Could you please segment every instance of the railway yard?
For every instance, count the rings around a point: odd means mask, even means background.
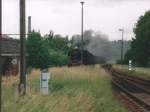
[[[66,0],[0,0],[0,112],[150,112],[150,7],[150,0]]]

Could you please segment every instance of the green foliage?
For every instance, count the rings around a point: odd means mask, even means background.
[[[49,54],[50,64],[52,66],[57,66],[66,65],[68,61],[68,57],[67,54],[61,53],[63,52],[58,52],[53,50],[49,50]]]
[[[28,52],[27,60],[27,64],[30,66],[43,69],[47,68],[49,65],[49,57],[48,48],[44,43],[42,40],[42,38],[40,34],[41,33],[34,32],[30,34],[27,39],[27,54]]]
[[[49,34],[49,35],[44,36],[45,43],[47,44],[49,48],[59,52],[65,53],[66,54],[67,53],[69,49],[68,44],[69,42],[68,37],[63,37],[60,35],[53,35]]]
[[[150,29],[149,31],[150,27],[150,11],[147,11],[144,16],[141,16],[138,21],[135,28],[134,27],[135,39],[133,39],[131,44],[131,48],[127,53],[125,57],[125,58],[126,63],[129,59],[131,59],[139,66],[149,66],[150,60],[149,61],[150,57]]]
[[[69,49],[68,44],[69,42],[68,37],[63,37],[60,35],[54,35],[52,31],[51,31],[49,35],[45,35],[43,38],[40,34],[41,33],[33,32],[28,36],[27,41],[27,51],[28,55],[27,60],[28,67],[30,66],[43,69],[48,68],[50,66],[59,66],[67,64],[68,58],[68,51]]]
[[[123,61],[121,60],[117,60],[117,62],[115,63],[119,64],[123,64]]]

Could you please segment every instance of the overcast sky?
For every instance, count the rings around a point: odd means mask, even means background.
[[[150,6],[150,0],[85,0],[84,11],[84,30],[88,29],[92,29],[96,31],[100,31],[108,36],[110,40],[115,40],[120,39],[121,33],[117,30],[120,28],[124,28],[125,30],[125,38],[130,40],[133,35],[132,30],[135,24],[139,17],[145,13],[145,11],[149,10]],[[48,30],[52,30],[56,33],[59,34],[72,36],[74,34],[80,34],[81,30],[81,9],[80,0],[26,0],[27,14],[25,15],[30,16],[28,15],[32,16],[32,27],[37,30],[40,30],[42,34],[48,33],[50,31]],[[3,0],[3,33],[19,33],[19,0]]]

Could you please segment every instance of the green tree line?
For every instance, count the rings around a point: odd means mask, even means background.
[[[60,35],[54,35],[54,33],[52,31],[48,34],[44,36],[43,36],[38,32],[33,31],[33,32],[29,34],[26,42],[27,50],[27,55],[28,53],[27,60],[27,65],[28,67],[32,67],[44,69],[49,67],[52,66],[59,66],[66,65],[68,61],[68,51],[69,49],[68,44],[71,42],[68,39],[68,37],[64,37]]]
[[[135,38],[132,39],[131,45],[131,49],[129,49],[125,56],[125,63],[128,63],[129,60],[133,60],[134,63],[138,66],[150,66],[150,11],[147,11],[144,15],[140,17],[135,26],[134,30]]]

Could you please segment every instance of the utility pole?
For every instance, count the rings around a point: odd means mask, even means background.
[[[26,52],[25,48],[26,50],[25,46],[26,48],[25,43],[26,31],[26,27],[25,16],[26,18],[25,9],[26,9],[25,6],[25,0],[20,0],[20,78],[19,89],[19,93],[22,95],[26,94],[26,62],[25,64],[26,60]]]
[[[84,41],[83,37],[84,37],[83,33],[84,31],[83,26],[84,28],[83,24],[84,26],[84,16],[83,15],[84,11],[83,6],[85,2],[83,1],[79,2],[81,3],[81,9],[82,7],[81,12],[81,64],[83,64],[83,60],[84,58],[83,54],[84,50],[83,52],[84,48]]]
[[[2,112],[2,56],[1,58],[2,50],[2,0],[0,0],[0,112]]]
[[[30,34],[32,29],[31,26],[31,16],[28,16],[28,34]]]
[[[121,49],[121,64],[123,61],[123,57],[124,53],[123,48],[124,50],[124,29],[119,29],[119,30],[122,34]]]

